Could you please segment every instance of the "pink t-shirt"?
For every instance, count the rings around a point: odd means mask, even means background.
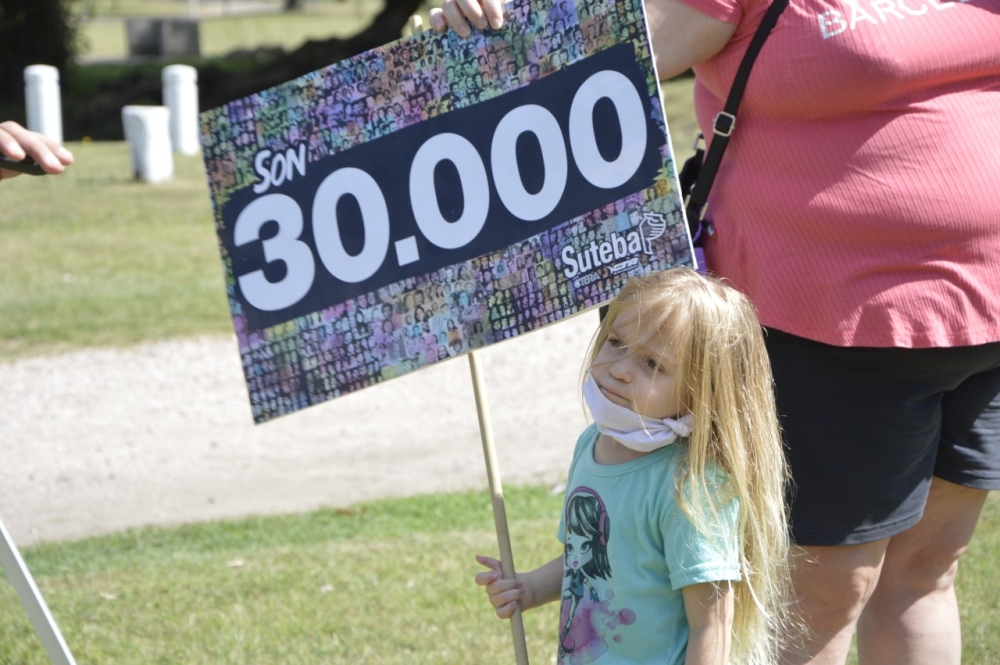
[[[708,214],[718,229],[706,248],[708,266],[753,297],[764,325],[834,345],[920,347],[974,345],[1000,340],[1000,0],[791,0],[753,67],[731,142],[709,199]],[[767,0],[682,0],[691,7],[738,26],[732,41],[718,56],[696,68],[695,104],[700,124],[708,137],[713,116],[721,109],[742,56],[766,8]]]

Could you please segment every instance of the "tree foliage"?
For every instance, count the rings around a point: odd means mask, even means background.
[[[76,54],[77,38],[76,24],[70,8],[72,0],[0,0],[0,95],[6,103],[22,101],[24,96],[23,71],[28,65],[43,64],[54,66],[63,72]]]
[[[333,63],[385,44],[399,38],[410,17],[422,7],[422,0],[386,0],[384,7],[364,30],[350,37],[308,41],[296,50],[282,54],[261,64],[254,72],[236,77],[217,67],[207,66],[200,69],[199,76],[203,108],[216,106],[293,79]]]

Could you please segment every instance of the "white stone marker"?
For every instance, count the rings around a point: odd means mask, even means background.
[[[136,178],[152,183],[159,183],[173,179],[173,163],[169,127],[170,112],[166,106],[144,106],[130,105],[122,108],[122,118],[125,138],[129,145],[133,170]]]
[[[194,67],[186,65],[169,65],[162,70],[163,100],[170,112],[170,137],[173,150],[186,155],[196,155],[200,149],[199,134],[197,71]]]
[[[61,100],[58,69],[48,65],[31,65],[24,69],[27,128],[45,135],[61,145],[63,140]]]

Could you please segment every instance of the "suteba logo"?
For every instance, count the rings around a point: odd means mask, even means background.
[[[667,222],[661,213],[645,212],[637,229],[623,233],[612,232],[609,238],[601,242],[593,239],[588,246],[578,250],[573,244],[563,247],[560,254],[563,264],[563,275],[567,278],[581,277],[607,265],[612,274],[616,274],[637,264],[637,254],[641,253],[653,255],[652,241],[661,237],[666,230]]]

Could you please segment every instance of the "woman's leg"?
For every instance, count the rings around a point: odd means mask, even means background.
[[[961,636],[958,607],[953,584],[960,557],[969,544],[987,495],[987,491],[966,488],[934,477],[922,520],[914,526],[890,539],[878,584],[863,612],[858,627],[858,651],[860,665],[958,665],[961,661]]]
[[[871,543],[840,546],[814,546],[798,548],[792,574],[796,600],[796,610],[805,627],[804,635],[792,636],[782,659],[783,665],[843,665],[849,651],[857,622],[870,598],[875,593],[889,540],[883,539]]]
[[[809,630],[798,645],[792,645],[782,660],[786,664],[844,665],[856,625],[860,665],[958,665],[961,661],[961,636],[958,609],[953,583],[959,559],[969,544],[988,492],[970,489],[934,477],[923,518],[915,526],[891,538],[861,545],[802,548],[793,572],[798,612]]]

